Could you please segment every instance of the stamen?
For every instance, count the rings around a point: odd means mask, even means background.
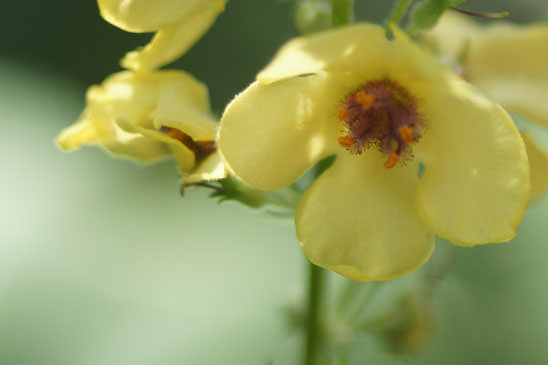
[[[355,96],[356,100],[364,109],[368,109],[369,107],[375,103],[376,99],[374,96],[368,94],[363,90],[359,90],[356,94]]]
[[[352,146],[356,141],[354,138],[350,137],[343,136],[338,138],[338,143],[342,146],[347,148]]]
[[[184,133],[178,129],[174,128],[168,128],[170,129],[164,128],[164,133],[168,135],[169,137],[173,138],[182,142],[183,141],[189,137]]]
[[[383,166],[386,168],[393,168],[397,163],[399,159],[400,155],[396,153],[391,153]]]
[[[160,131],[164,133],[170,137],[179,141],[194,153],[197,162],[201,161],[212,153],[216,151],[216,145],[215,141],[195,141],[189,136],[177,128],[173,128],[165,126],[161,126]]]
[[[338,137],[338,144],[352,155],[359,155],[371,148],[377,148],[385,157],[384,168],[391,168],[396,167],[414,156],[412,152],[414,144],[420,140],[425,123],[420,114],[416,99],[404,88],[394,81],[389,79],[382,79],[369,81],[357,89],[347,94],[337,106],[337,116],[341,125],[341,137]]]
[[[339,121],[343,121],[348,115],[348,112],[346,108],[342,108],[342,107],[338,109],[338,113],[337,116]]]
[[[409,144],[409,143],[413,142],[414,139],[413,134],[414,127],[411,125],[407,126],[400,126],[398,130],[401,137],[404,142]]]

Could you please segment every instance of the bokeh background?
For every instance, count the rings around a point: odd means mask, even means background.
[[[69,154],[61,153],[53,143],[58,132],[76,119],[83,107],[85,88],[119,69],[118,61],[126,51],[144,44],[151,36],[126,33],[101,20],[94,0],[4,2],[0,22],[0,365],[46,365],[295,364],[299,356],[301,338],[289,330],[283,309],[303,296],[306,268],[291,222],[270,218],[231,203],[218,205],[202,191],[190,191],[181,199],[174,161],[167,161],[146,167],[110,158],[96,147]],[[351,364],[487,364],[548,364],[548,225],[548,198],[530,206],[517,238],[510,243],[459,250],[458,260],[434,296],[437,334],[431,345],[418,355],[398,356],[365,337],[351,356]],[[186,70],[208,84],[214,109],[219,113],[236,92],[244,88],[284,41],[296,34],[292,18],[293,2],[282,0],[231,0],[213,28],[174,67]],[[480,11],[510,10],[514,21],[548,21],[548,3],[544,0],[470,1],[467,8]],[[387,14],[392,1],[357,0],[358,19],[378,21]],[[447,249],[447,242],[439,242],[440,253]]]

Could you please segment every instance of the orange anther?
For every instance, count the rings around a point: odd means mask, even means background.
[[[341,146],[346,147],[350,147],[356,142],[354,138],[344,136],[346,137],[340,137],[338,138],[338,142]]]
[[[338,110],[337,116],[339,121],[342,121],[347,117],[348,113],[347,109],[340,107]]]
[[[414,137],[413,136],[413,132],[414,128],[411,124],[410,126],[400,126],[398,130],[400,135],[402,139],[405,143],[409,143],[413,142]]]
[[[393,168],[397,163],[399,159],[400,155],[396,153],[392,153],[388,158],[384,164],[384,167],[387,168]]]
[[[375,103],[376,99],[375,97],[368,94],[365,91],[361,90],[355,94],[355,98],[358,103],[364,108],[366,109],[368,108]]]

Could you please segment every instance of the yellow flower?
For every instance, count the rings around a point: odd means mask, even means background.
[[[156,32],[150,43],[144,47],[128,53],[122,61],[122,65],[126,68],[138,71],[149,71],[160,67],[176,59],[186,52],[210,27],[220,12],[224,10],[226,0],[160,0],[156,1],[144,0],[98,0],[99,9],[103,18],[112,24],[126,31],[139,33],[144,32]]]
[[[363,24],[298,38],[287,43],[251,85],[229,104],[222,118],[218,143],[221,155],[229,170],[246,184],[259,189],[274,190],[288,186],[322,158],[336,154],[336,161],[305,192],[298,206],[295,219],[297,235],[304,251],[311,262],[356,280],[386,280],[410,273],[427,261],[434,249],[434,233],[464,247],[512,239],[524,212],[529,190],[529,175],[526,152],[516,127],[503,109],[477,93],[471,87],[416,46],[399,29],[394,29],[395,41],[388,41],[381,26]]]
[[[87,93],[86,107],[76,123],[62,131],[57,140],[58,145],[64,150],[71,150],[80,147],[84,144],[99,144],[115,155],[128,157],[144,162],[153,161],[166,156],[175,155],[184,181],[189,182],[224,178],[225,174],[224,166],[216,150],[215,139],[218,124],[210,113],[207,88],[188,74],[180,71],[161,71],[150,73],[136,73],[126,71],[111,75],[101,85],[90,87]]]
[[[542,24],[519,26],[504,22],[494,22],[488,26],[482,26],[460,15],[448,12],[442,18],[437,26],[424,37],[430,45],[435,47],[443,60],[453,65],[462,77],[479,88],[493,100],[499,103],[507,110],[523,116],[542,125],[548,126],[548,52],[548,24]],[[548,157],[530,135],[524,138],[530,156],[531,170],[531,200],[542,195],[548,184]]]

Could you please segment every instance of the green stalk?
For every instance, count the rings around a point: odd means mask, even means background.
[[[348,24],[352,22],[353,20],[354,0],[331,0],[331,21],[332,27],[336,27]]]
[[[305,350],[303,360],[303,365],[317,365],[319,362],[319,350],[322,339],[322,335],[320,319],[322,311],[322,305],[324,282],[324,270],[321,268],[311,263],[308,263],[309,270],[308,287],[308,308],[306,324]]]
[[[320,350],[323,339],[322,337],[321,318],[325,283],[324,278],[325,274],[323,269],[309,262],[308,295],[306,328],[304,353],[302,365],[318,365],[320,362]],[[353,21],[354,9],[354,0],[331,0],[331,26],[336,27],[351,23]]]
[[[395,3],[395,5],[391,13],[385,23],[387,27],[390,23],[398,24],[401,20],[402,18],[405,14],[412,0],[400,0]]]

